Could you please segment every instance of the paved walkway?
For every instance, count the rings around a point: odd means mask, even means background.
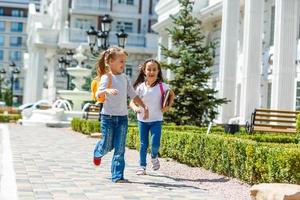
[[[209,193],[207,190],[187,185],[179,181],[169,178],[159,172],[153,172],[149,171],[147,176],[138,176],[134,174],[137,167],[137,162],[126,159],[125,178],[129,180],[129,183],[112,183],[110,171],[111,157],[111,153],[105,156],[100,167],[93,166],[91,159],[93,149],[97,139],[90,138],[84,135],[74,132],[69,129],[62,129],[39,127],[26,127],[18,125],[2,125],[0,127],[0,179],[1,181],[0,200],[30,200],[39,199],[84,200],[88,199],[93,200],[107,199],[111,200],[120,199],[137,200],[158,199],[162,200],[181,199],[196,199],[219,200],[223,199],[220,195]]]

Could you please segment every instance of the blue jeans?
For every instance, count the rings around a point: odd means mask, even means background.
[[[124,174],[125,162],[124,157],[125,151],[126,137],[128,125],[128,120],[127,116],[117,116],[101,115],[101,126],[102,138],[96,145],[94,152],[94,157],[102,157],[114,148],[114,153],[111,166],[112,180],[114,182],[121,179],[124,179]]]
[[[149,131],[151,131],[151,158],[156,158],[158,155],[158,153],[160,145],[161,134],[162,126],[162,121],[148,122],[143,122],[139,121],[138,124],[139,128],[140,142],[140,166],[145,167],[146,167],[147,163],[146,162],[147,151],[149,143]]]

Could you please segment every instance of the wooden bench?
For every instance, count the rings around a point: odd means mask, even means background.
[[[84,119],[88,120],[90,119],[95,120],[99,120],[100,114],[100,110],[101,106],[99,105],[92,104],[88,106],[85,110],[84,115]]]
[[[251,122],[246,122],[246,131],[250,133],[254,131],[272,132],[291,133],[295,133],[296,131],[296,122],[297,116],[299,113],[298,111],[276,110],[268,109],[264,109],[260,108],[262,109],[255,109],[251,116]]]

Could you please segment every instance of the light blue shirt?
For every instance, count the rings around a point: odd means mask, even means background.
[[[105,100],[101,114],[117,116],[123,116],[128,115],[128,113],[127,96],[128,96],[132,99],[137,96],[130,81],[126,75],[125,74],[122,74],[118,75],[112,75],[112,84],[110,88],[111,89],[116,89],[118,90],[118,94],[114,96],[115,95],[106,94]],[[101,80],[96,94],[98,97],[98,92],[103,91],[101,90],[107,89],[109,78],[106,74],[101,77]]]

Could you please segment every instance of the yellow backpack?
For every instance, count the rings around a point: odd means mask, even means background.
[[[91,85],[91,93],[92,99],[98,103],[104,103],[105,101],[105,94],[101,95],[97,98],[96,97],[96,93],[101,80],[101,78],[100,76],[100,80],[94,79],[92,80]],[[112,75],[111,73],[107,73],[108,77],[109,77],[109,81],[107,87],[108,88],[110,88],[112,84]]]

